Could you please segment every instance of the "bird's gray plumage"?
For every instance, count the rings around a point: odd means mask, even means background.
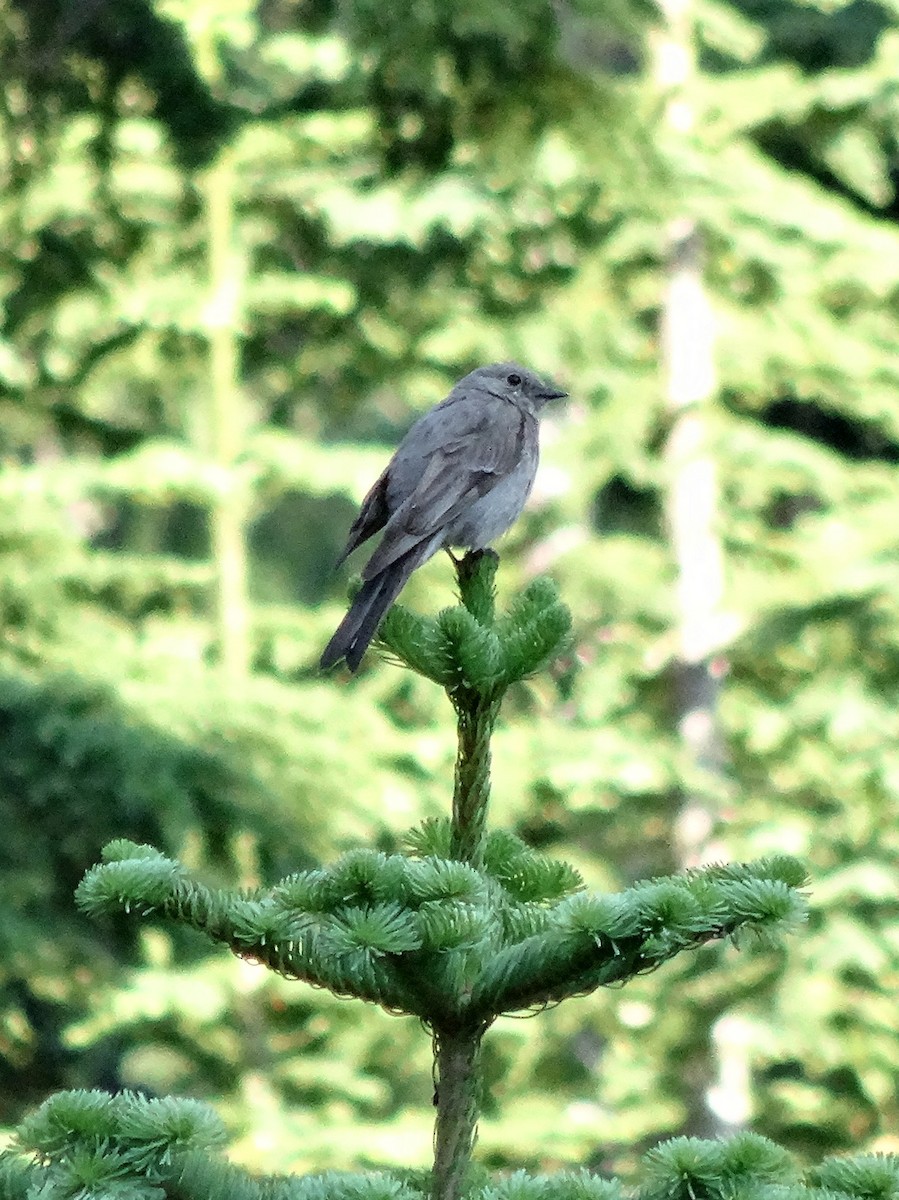
[[[447,398],[413,424],[385,470],[363,501],[338,565],[357,547],[383,529],[381,541],[362,571],[363,585],[321,657],[321,666],[326,669],[344,658],[354,672],[383,617],[414,570],[445,545],[483,550],[504,533],[519,515],[529,495],[537,469],[539,448],[538,414],[546,401],[566,395],[517,363],[507,362],[476,369],[457,383]]]

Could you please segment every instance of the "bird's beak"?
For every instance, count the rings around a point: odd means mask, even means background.
[[[539,399],[544,402],[547,402],[567,397],[568,393],[564,391],[550,388],[547,389],[539,393]]]

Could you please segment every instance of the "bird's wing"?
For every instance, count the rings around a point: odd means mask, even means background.
[[[411,431],[411,454],[422,460],[423,468],[433,451],[441,447],[449,453],[457,449],[486,421],[478,407],[451,395],[428,416],[432,419],[421,423]],[[334,567],[339,567],[357,547],[384,528],[389,518],[388,489],[391,471],[396,461],[396,455],[364,498],[360,510],[349,531],[346,545]],[[446,430],[450,424],[453,429],[453,437],[447,437]],[[402,455],[402,446],[397,454]]]
[[[382,541],[363,571],[363,579],[370,579],[417,545],[449,525],[471,503],[488,492],[512,471],[520,459],[525,431],[525,416],[503,402],[487,409],[466,402],[458,404],[451,427],[451,436],[443,437],[438,445],[413,448],[408,461],[421,461],[421,469],[412,488],[387,521]],[[406,462],[391,464],[392,470],[404,470]]]
[[[359,513],[349,531],[347,544],[334,567],[339,567],[357,547],[382,529],[388,521],[387,492],[389,472],[389,466],[372,487],[364,499]]]

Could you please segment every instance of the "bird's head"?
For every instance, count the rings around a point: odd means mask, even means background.
[[[479,368],[473,371],[460,382],[460,386],[478,387],[525,410],[536,413],[549,401],[566,397],[566,392],[540,378],[537,374],[515,362],[502,362]]]

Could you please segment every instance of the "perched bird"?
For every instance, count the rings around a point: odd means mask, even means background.
[[[355,548],[383,529],[383,537],[362,572],[363,585],[321,657],[324,670],[345,659],[350,671],[355,671],[386,613],[414,570],[445,546],[484,549],[510,527],[520,513],[532,488],[538,463],[538,415],[545,402],[567,395],[529,370],[511,361],[478,368],[457,383],[447,398],[417,420],[401,442],[390,463],[364,499],[338,566]]]

